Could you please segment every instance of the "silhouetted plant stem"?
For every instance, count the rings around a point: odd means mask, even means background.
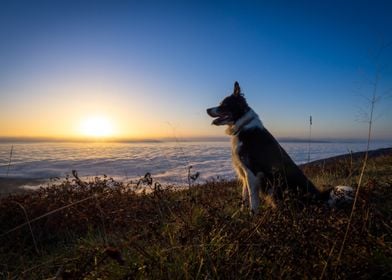
[[[13,151],[13,144],[11,147],[9,161],[8,165],[7,170],[6,176],[8,177],[9,173],[10,166],[11,166]]]
[[[311,139],[311,135],[312,121],[312,117],[310,114],[309,123],[309,131],[308,146],[308,162],[307,160],[308,164],[310,161],[310,153]]]
[[[379,76],[380,70],[379,72],[379,68],[376,72],[376,76],[373,85],[373,90],[372,97],[370,101],[370,114],[368,122],[368,126],[367,145],[361,171],[359,178],[354,200],[345,233],[339,253],[338,258],[338,262],[340,262],[341,257],[351,224],[354,212],[355,212],[356,205],[358,198],[360,188],[361,188],[363,176],[366,168],[368,158],[368,154],[370,147],[371,136],[373,120],[373,116],[375,105],[378,99],[377,96],[378,84],[379,80]]]

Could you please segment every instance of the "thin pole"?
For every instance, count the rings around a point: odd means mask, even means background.
[[[13,152],[13,146],[12,144],[10,152],[9,161],[7,169],[6,177],[8,177],[9,171],[11,164]]]
[[[310,151],[311,141],[311,137],[312,121],[312,117],[310,114],[309,123],[309,131],[308,146],[308,164],[310,161]]]

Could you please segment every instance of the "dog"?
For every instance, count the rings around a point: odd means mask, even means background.
[[[293,191],[302,198],[307,199],[315,199],[325,201],[331,205],[335,203],[330,196],[330,191],[321,191],[309,180],[272,135],[265,127],[258,116],[248,104],[242,92],[238,82],[235,82],[233,93],[222,100],[219,106],[207,109],[207,114],[214,119],[211,124],[218,126],[227,125],[226,133],[231,136],[232,150],[232,160],[234,168],[242,185],[242,202],[243,208],[250,207],[251,213],[257,214],[260,203],[259,192],[261,191],[274,200],[281,197],[285,190]]]

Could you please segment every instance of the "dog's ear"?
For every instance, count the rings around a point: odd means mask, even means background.
[[[236,81],[234,84],[234,88],[233,95],[236,96],[240,96],[241,92],[241,90],[238,82]]]

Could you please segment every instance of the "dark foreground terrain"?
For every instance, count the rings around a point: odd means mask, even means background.
[[[139,182],[126,185],[107,178],[97,178],[92,182],[84,182],[75,177],[55,186],[28,193],[11,195],[1,198],[0,203],[0,279],[281,279],[392,279],[392,154],[390,149],[372,155],[367,165],[357,204],[342,255],[338,258],[351,209],[350,205],[343,209],[330,209],[326,206],[317,204],[304,205],[288,194],[274,209],[264,206],[256,217],[240,211],[240,189],[237,182],[214,181],[201,185],[190,186],[180,191],[165,189],[148,176]],[[303,166],[305,173],[318,185],[357,184],[363,155],[342,157]]]

